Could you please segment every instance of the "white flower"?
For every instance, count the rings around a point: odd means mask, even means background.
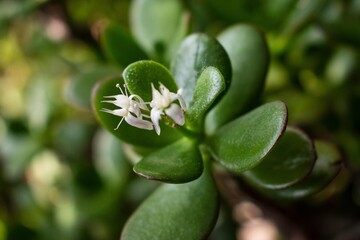
[[[114,130],[118,129],[124,119],[128,124],[138,128],[149,130],[153,130],[153,124],[149,121],[143,119],[143,117],[149,117],[149,116],[142,114],[141,110],[149,111],[145,103],[140,96],[133,94],[129,96],[128,95],[125,84],[125,95],[119,84],[115,86],[120,89],[121,94],[109,96],[104,96],[104,98],[112,99],[114,100],[103,100],[102,102],[110,103],[121,108],[117,109],[111,110],[103,108],[101,111],[122,117],[122,118],[117,126]]]
[[[153,84],[151,84],[152,88],[152,100],[150,104],[152,109],[150,115],[152,123],[153,122],[156,133],[160,136],[160,130],[159,121],[162,115],[166,114],[169,117],[174,120],[175,123],[181,126],[184,125],[185,120],[184,117],[184,112],[186,108],[185,102],[182,96],[182,89],[179,89],[177,93],[173,93],[168,90],[164,85],[160,83],[160,92],[156,90]],[[173,102],[179,100],[180,106]]]

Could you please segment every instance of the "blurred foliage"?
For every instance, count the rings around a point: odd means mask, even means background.
[[[100,128],[89,108],[91,91],[95,81],[109,73],[120,72],[125,67],[122,59],[115,59],[106,52],[107,44],[100,38],[110,22],[121,27],[121,33],[140,42],[138,34],[130,30],[129,13],[131,6],[131,0],[107,0],[103,1],[87,0],[2,0],[0,6],[0,239],[117,239],[126,220],[140,202],[147,197],[158,184],[134,177],[128,157],[136,158],[132,149]],[[146,49],[146,53],[139,51],[141,58],[149,57],[166,63],[185,32],[205,32],[213,36],[231,24],[239,22],[254,24],[265,32],[270,47],[271,61],[262,101],[281,100],[287,104],[289,111],[289,123],[303,128],[311,137],[330,141],[340,149],[346,165],[328,187],[310,198],[291,205],[286,209],[313,239],[355,239],[359,237],[358,229],[360,204],[360,0],[293,0],[289,1],[211,0],[184,1],[182,5],[186,14],[177,17],[171,24],[180,26],[173,39],[164,39],[165,44],[171,42],[168,50],[158,43],[156,49]],[[232,239],[232,235],[222,229],[232,228],[230,223],[223,227],[221,217],[210,239]],[[180,24],[190,20],[189,30]],[[220,215],[229,218],[225,210]],[[165,51],[164,58],[158,56]],[[142,41],[154,41],[150,38]],[[323,166],[317,166],[319,172]],[[164,33],[151,32],[155,35]]]

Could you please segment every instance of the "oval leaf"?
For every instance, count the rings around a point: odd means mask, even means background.
[[[218,207],[219,207],[217,190],[212,179],[210,169],[205,169],[203,175],[198,179],[189,183],[183,184],[164,184],[147,199],[135,212],[128,221],[121,235],[121,240],[146,240],[150,239],[165,240],[172,239],[176,240],[191,239],[206,239],[215,224],[218,213]]]
[[[191,181],[199,177],[203,170],[203,164],[197,143],[186,138],[180,140],[157,151],[152,153],[144,158],[134,166],[133,171],[139,175],[151,180],[156,180],[173,183],[183,183]]]
[[[149,59],[143,51],[132,38],[121,26],[114,24],[109,24],[104,30],[101,37],[101,41],[103,50],[108,58],[109,59],[120,66],[125,67],[133,62],[145,59]]]
[[[317,153],[318,157],[315,163],[313,170],[310,175],[301,182],[289,188],[277,191],[272,191],[269,195],[274,198],[289,199],[297,199],[306,197],[316,193],[320,191],[329,184],[340,171],[342,166],[341,163],[341,155],[338,149],[332,143],[324,141],[315,141],[315,146]]]
[[[159,147],[167,145],[175,141],[181,137],[180,133],[176,130],[160,123],[162,133],[160,137],[152,130],[145,130],[134,127],[130,125],[123,121],[120,127],[116,130],[114,130],[117,126],[121,119],[121,118],[102,111],[100,110],[104,108],[111,109],[112,105],[111,104],[102,102],[104,100],[104,96],[109,96],[119,94],[119,90],[116,86],[116,84],[124,85],[124,80],[120,77],[115,77],[99,82],[95,87],[93,91],[92,98],[92,102],[93,110],[96,116],[103,127],[109,131],[115,136],[120,139],[128,143],[139,146],[148,147]]]
[[[152,57],[160,61],[165,58],[169,58],[171,54],[185,36],[186,34],[188,20],[184,11],[181,1],[175,0],[154,0],[150,1],[146,0],[134,0],[132,2],[130,14],[131,22],[131,29],[135,38]]]
[[[200,130],[203,123],[203,119],[205,114],[222,91],[224,91],[226,86],[225,81],[220,71],[214,67],[208,67],[202,72],[196,85],[196,88],[194,93],[194,97],[189,109],[185,112],[186,116],[186,124],[189,129],[194,130]]]
[[[125,81],[131,93],[139,95],[143,100],[148,102],[152,100],[152,91],[151,84],[152,82],[157,90],[160,82],[165,86],[172,92],[177,92],[177,86],[170,72],[162,65],[156,62],[152,61],[145,61],[136,62],[130,65],[124,70],[123,75]]]
[[[345,19],[341,19],[341,20],[337,19],[336,21],[332,22],[323,22],[321,23],[323,28],[334,37],[340,40],[341,41],[351,45],[359,49],[360,47],[360,28],[359,21],[349,20]]]
[[[287,121],[287,109],[285,103],[278,101],[265,104],[257,108],[243,116],[229,123],[218,130],[210,139],[210,143],[211,151],[215,159],[217,160],[228,169],[234,173],[239,174],[252,168],[261,162],[264,157],[276,143],[285,129]]]
[[[229,85],[231,78],[231,66],[229,58],[225,50],[217,40],[204,34],[192,34],[183,41],[176,54],[171,65],[171,70],[179,87],[184,89],[184,99],[188,107],[193,99],[196,85],[199,78],[204,69],[210,66],[216,67],[220,71],[224,78],[227,86]]]
[[[219,127],[232,120],[249,110],[259,98],[263,87],[269,63],[269,53],[266,41],[262,33],[255,28],[249,25],[240,24],[231,27],[222,32],[218,37],[219,41],[225,49],[230,58],[232,70],[232,78],[231,83],[223,98],[220,101],[209,113],[206,118],[205,127],[208,134],[214,133]]]
[[[313,1],[299,2],[298,1],[298,6],[294,8],[287,20],[283,31],[284,31],[285,34],[292,34],[298,31],[303,28],[306,24],[311,22],[311,19],[317,16],[319,12],[328,2],[327,0],[311,0]]]
[[[112,75],[119,73],[118,69],[106,67],[100,67],[91,71],[82,73],[77,76],[71,81],[67,87],[67,92],[66,93],[71,103],[78,107],[87,109],[91,110],[91,95],[92,89],[96,83],[102,79],[107,76]]]
[[[94,136],[93,145],[94,166],[97,171],[104,182],[111,186],[116,186],[116,188],[123,188],[126,184],[130,176],[130,165],[124,154],[123,149],[122,142],[120,141],[108,132],[104,130],[101,130]]]
[[[295,128],[288,127],[285,132],[269,153],[264,158],[261,163],[254,168],[244,173],[244,177],[252,184],[259,187],[270,189],[277,189],[286,188],[298,182],[307,176],[312,169],[316,158],[315,150],[312,141],[301,131]]]

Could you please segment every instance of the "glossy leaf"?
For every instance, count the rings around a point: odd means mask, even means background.
[[[29,12],[34,11],[37,7],[45,2],[44,0],[35,1],[33,0],[26,0],[21,2],[13,1],[1,1],[0,4],[0,26],[4,24],[5,22],[13,19],[23,15]]]
[[[70,81],[67,90],[67,95],[70,101],[79,107],[87,109],[91,109],[91,95],[92,89],[97,82],[102,80],[102,79],[115,74],[120,74],[120,70],[115,68],[103,67],[99,67],[91,71],[85,72],[80,74]]]
[[[121,240],[143,240],[154,239],[154,236],[157,240],[180,239],[206,239],[215,224],[219,209],[218,196],[216,188],[212,179],[210,169],[206,169],[199,179],[185,184],[164,184],[149,197],[135,212],[128,221],[121,235]]]
[[[339,151],[331,142],[319,141],[315,141],[315,146],[318,156],[311,174],[300,183],[289,188],[277,191],[272,191],[269,195],[274,198],[291,199],[297,199],[312,195],[318,192],[323,189],[326,185],[330,183],[334,177],[338,174],[341,168],[341,156]]]
[[[210,134],[214,133],[221,126],[239,116],[245,112],[257,102],[261,93],[264,83],[269,63],[269,53],[265,39],[262,33],[254,27],[249,25],[239,24],[231,27],[222,32],[218,37],[219,41],[225,49],[230,58],[232,70],[232,78],[230,86],[222,99],[208,114],[206,120],[206,132]]]
[[[186,138],[184,138],[155,152],[145,157],[134,166],[133,170],[139,175],[151,180],[155,180],[173,183],[183,183],[191,181],[199,177],[202,173],[203,169],[203,165],[200,153],[196,142],[193,141]]]
[[[161,62],[165,57],[169,60],[172,53],[186,34],[188,20],[181,2],[177,0],[154,0],[150,1],[144,0],[136,0],[132,2],[130,14],[131,19],[131,29],[135,38],[148,53],[149,55]]]
[[[244,173],[244,176],[247,181],[256,186],[269,189],[277,189],[286,188],[299,182],[309,174],[313,167],[316,157],[315,150],[312,141],[301,131],[295,128],[288,127],[285,132],[269,153],[264,158],[261,163],[254,168]]]
[[[220,15],[222,20],[224,19],[230,22],[252,22],[256,21],[259,17],[258,15],[261,14],[262,18],[264,18],[261,7],[254,7],[257,6],[262,6],[266,3],[259,0],[248,1],[246,0],[226,0],[226,2],[219,1],[215,0],[208,0],[208,2],[211,7],[216,13],[216,15]],[[254,14],[256,10],[258,14]]]
[[[101,109],[106,108],[110,109],[114,107],[111,104],[102,102],[104,100],[104,96],[109,96],[119,94],[119,90],[116,86],[116,84],[124,84],[123,78],[119,77],[115,77],[102,81],[96,85],[93,91],[92,98],[92,104],[94,112],[97,118],[103,127],[109,131],[118,138],[128,143],[139,146],[154,148],[164,146],[169,144],[175,141],[182,136],[173,128],[161,124],[161,129],[162,133],[160,137],[153,131],[140,129],[135,127],[131,126],[124,121],[122,123],[118,130],[114,130],[118,124],[121,118],[101,111]]]
[[[284,20],[289,13],[295,6],[298,1],[296,0],[289,0],[285,1],[281,0],[275,0],[271,1],[267,1],[262,3],[264,11],[264,15],[267,17],[265,19],[264,16],[261,16],[261,19],[264,19],[264,21],[260,21],[266,26],[269,26],[265,29],[270,30],[269,27],[272,29],[276,30],[280,30],[284,24],[285,22]]]
[[[132,38],[121,26],[114,24],[109,24],[104,30],[101,37],[101,41],[103,50],[108,58],[113,62],[120,66],[126,67],[128,65],[136,61],[143,60],[148,58],[144,52]]]
[[[95,136],[94,139],[93,144],[94,166],[100,176],[108,185],[112,186],[116,186],[116,188],[120,188],[124,187],[128,180],[131,172],[129,162],[124,155],[122,143],[116,138],[108,132],[104,130],[100,130]]]
[[[216,99],[222,91],[224,91],[226,86],[225,81],[220,71],[213,67],[209,67],[204,70],[200,76],[195,88],[194,97],[189,109],[185,112],[186,116],[186,126],[193,130],[198,130],[202,127],[204,115],[210,108]]]
[[[192,34],[185,39],[180,46],[175,56],[171,65],[171,70],[179,87],[184,89],[184,99],[188,107],[193,99],[196,85],[199,78],[204,69],[210,66],[216,67],[220,71],[224,78],[227,86],[229,85],[231,78],[231,66],[229,58],[225,50],[216,39],[213,38],[204,34]]]
[[[341,41],[351,45],[357,48],[358,49],[360,49],[360,26],[359,21],[349,20],[344,19],[346,20],[341,19],[333,22],[326,22],[322,23],[322,25],[327,32],[331,34],[331,36],[335,37]]]
[[[279,101],[275,101],[261,106],[222,127],[211,137],[209,142],[213,156],[217,160],[229,170],[237,174],[239,174],[252,168],[259,164],[279,139],[286,127],[287,119],[287,109],[285,104]]]
[[[174,80],[170,72],[162,65],[156,62],[152,61],[139,61],[130,65],[124,70],[123,75],[125,81],[127,86],[131,93],[139,95],[144,101],[149,102],[152,100],[152,91],[151,84],[152,82],[157,90],[160,82],[165,86],[172,92],[176,93],[178,89]]]
[[[0,147],[0,150],[4,160],[3,163],[4,179],[11,181],[16,181],[20,179],[24,174],[34,155],[35,155],[42,150],[42,146],[37,140],[26,135],[17,135],[6,135],[6,141],[3,142]]]
[[[319,10],[320,10],[325,6],[328,1],[326,0],[314,0],[310,1],[306,1],[304,2],[300,1],[290,14],[286,22],[285,28],[284,29],[284,33],[287,34],[291,34],[299,30],[307,24],[313,18],[318,14]]]

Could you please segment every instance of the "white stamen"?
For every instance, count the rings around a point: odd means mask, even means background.
[[[153,84],[151,84],[152,88],[152,96],[153,98],[150,104],[152,108],[151,113],[151,119],[154,125],[155,130],[158,135],[160,134],[160,128],[159,121],[162,114],[165,114],[175,121],[175,123],[181,126],[184,125],[184,113],[186,105],[182,97],[182,89],[179,89],[177,93],[173,93],[168,90],[164,85],[160,83],[160,92],[156,90]],[[179,101],[181,107],[174,103],[172,103],[177,100]]]
[[[178,125],[184,125],[185,120],[184,117],[184,112],[186,108],[185,102],[182,96],[182,89],[179,89],[176,94],[172,92],[161,83],[159,83],[159,90],[155,89],[154,85],[151,83],[152,91],[152,102],[144,102],[142,98],[135,94],[128,96],[127,86],[124,83],[124,92],[118,83],[116,86],[120,90],[121,94],[108,96],[103,97],[107,100],[100,101],[106,103],[110,103],[120,108],[112,110],[104,108],[101,111],[121,117],[122,117],[116,128],[114,130],[118,129],[123,121],[124,120],[130,125],[142,129],[150,130],[154,129],[159,136],[161,131],[159,122],[161,118],[161,115],[166,115],[174,121]],[[150,116],[142,113],[141,111],[149,111],[147,104],[151,106]],[[151,123],[149,120],[145,120],[142,118],[151,118]],[[178,101],[180,106],[173,102]]]
[[[111,110],[103,108],[101,111],[122,117],[122,118],[117,126],[114,130],[117,130],[123,121],[124,119],[128,124],[141,129],[152,130],[153,128],[152,122],[142,119],[149,116],[141,114],[141,109],[149,111],[146,105],[140,96],[134,94],[129,97],[126,86],[124,83],[125,95],[119,84],[116,84],[116,87],[120,90],[121,94],[109,96],[103,96],[108,99],[112,98],[114,100],[104,100],[101,102],[110,103],[121,108],[117,109]]]

